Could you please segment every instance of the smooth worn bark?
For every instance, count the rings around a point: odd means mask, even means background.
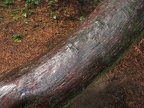
[[[32,108],[44,108],[55,107],[57,108],[73,95],[79,91],[83,90],[92,80],[97,75],[105,70],[115,62],[134,41],[138,37],[142,31],[144,26],[144,0],[104,0],[102,4],[97,7],[93,12],[76,31],[70,34],[68,40],[65,40],[52,50],[49,52],[47,52],[30,62],[22,66],[15,69],[7,74],[2,76],[0,80],[0,108],[21,108],[25,107]]]

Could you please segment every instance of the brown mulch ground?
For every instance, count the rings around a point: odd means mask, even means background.
[[[104,75],[103,75],[88,88],[86,92],[85,92],[76,99],[68,108],[144,108],[144,35],[130,50],[119,63],[116,64],[109,72]]]

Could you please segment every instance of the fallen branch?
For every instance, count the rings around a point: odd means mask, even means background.
[[[96,76],[100,73],[104,71],[110,66],[122,55],[141,33],[143,29],[144,25],[144,0],[104,0],[104,2],[100,5],[93,12],[76,31],[70,34],[68,40],[65,40],[59,44],[59,45],[49,52],[47,52],[30,62],[24,65],[13,70],[6,75],[2,75],[0,85],[0,108],[21,108],[25,107],[36,108],[60,107],[60,105],[64,104],[69,98],[79,91],[83,90],[92,80]]]

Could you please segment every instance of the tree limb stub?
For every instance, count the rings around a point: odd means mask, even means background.
[[[65,40],[52,50],[49,52],[47,52],[30,62],[22,66],[17,68],[10,72],[5,76],[0,79],[0,108],[21,108],[25,107],[34,108],[44,108],[55,107],[57,108],[76,92],[80,91],[88,85],[92,80],[98,74],[102,72],[114,63],[118,58],[134,41],[141,33],[144,28],[144,0],[104,0],[103,3],[98,6],[90,15],[79,28],[78,30],[70,34],[68,40]]]

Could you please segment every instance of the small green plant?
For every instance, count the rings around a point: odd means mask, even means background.
[[[8,7],[9,5],[13,4],[15,0],[4,0],[3,5],[4,7]]]
[[[19,8],[18,11],[19,9],[20,13],[24,13],[25,12],[25,8]]]
[[[52,11],[51,10],[49,14],[52,18],[52,20],[56,20],[57,19],[57,15]]]
[[[11,10],[11,14],[17,14],[18,12],[18,10]]]
[[[40,0],[26,0],[25,3],[25,7],[29,7],[31,5],[38,5],[40,2]]]
[[[21,42],[22,34],[16,34],[11,37],[14,39],[14,42]]]
[[[18,9],[11,10],[11,13],[12,15],[17,14],[21,14],[25,12],[25,8],[16,8]]]
[[[30,9],[26,10],[28,11],[23,12],[23,16],[26,18],[32,14],[34,13],[34,11]]]
[[[55,1],[56,0],[50,0],[48,3],[48,5],[52,5]]]
[[[84,16],[82,16],[78,19],[81,21],[83,21],[85,19]]]

